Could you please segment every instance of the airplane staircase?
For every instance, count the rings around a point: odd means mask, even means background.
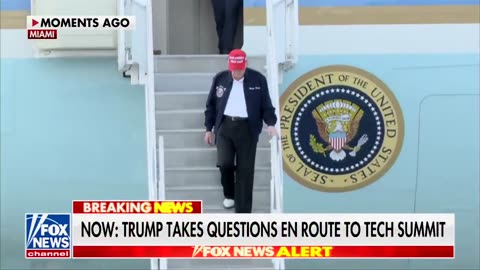
[[[154,61],[155,77],[155,122],[157,136],[163,136],[163,142],[165,198],[169,200],[202,200],[204,213],[218,213],[233,214],[233,210],[225,210],[222,205],[223,195],[218,168],[216,168],[216,148],[205,145],[203,139],[205,133],[204,122],[204,113],[206,101],[213,77],[218,72],[227,68],[227,56],[203,55],[181,56],[156,56]],[[253,213],[270,213],[270,145],[266,134],[262,133],[257,149],[253,204]],[[204,260],[170,259],[167,262],[168,269],[274,269],[271,259],[261,260],[226,260],[214,259]],[[249,66],[263,72],[265,71],[265,57],[250,57]]]
[[[212,79],[215,73],[227,67],[227,56],[209,55],[153,56],[153,17],[152,0],[119,0],[118,15],[134,15],[137,19],[136,28],[132,31],[118,31],[118,70],[131,79],[131,84],[145,85],[145,98],[149,200],[203,200],[204,213],[216,213],[233,214],[232,210],[225,210],[222,206],[223,198],[219,172],[216,166],[216,148],[206,146],[203,142],[205,129],[203,125],[205,104]],[[267,20],[268,52],[266,57],[249,57],[249,66],[267,75],[272,100],[279,116],[279,86],[283,71],[294,65],[297,59],[298,19],[298,0],[267,0]],[[253,213],[283,213],[283,183],[281,149],[278,138],[269,141],[266,134],[262,134],[257,149],[253,204]],[[167,269],[285,269],[284,259],[223,259],[194,260],[182,259],[155,259],[151,258],[151,270]]]

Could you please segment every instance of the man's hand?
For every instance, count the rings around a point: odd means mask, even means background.
[[[267,129],[267,133],[268,133],[270,137],[278,137],[278,134],[276,128],[273,126],[268,126]]]
[[[204,138],[204,142],[208,145],[213,146],[213,134],[212,132],[208,132],[208,130],[205,134]]]

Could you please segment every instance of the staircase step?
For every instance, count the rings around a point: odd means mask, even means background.
[[[157,137],[161,135],[164,137],[164,147],[167,148],[211,148],[211,146],[206,145],[203,140],[205,132],[205,129],[185,129],[183,130],[157,130]],[[269,136],[263,131],[259,138],[258,147],[263,147],[267,148],[270,147]]]
[[[202,259],[198,260],[180,259],[169,259],[167,264],[169,269],[188,269],[203,270],[220,269],[224,270],[231,269],[261,269],[259,270],[273,269],[273,263],[271,259]]]
[[[186,109],[184,110],[178,109],[180,110],[158,111],[156,113],[156,123],[157,129],[167,130],[169,129],[173,129],[177,130],[182,129],[204,129],[204,121],[205,117],[204,114],[204,110],[190,110]]]
[[[221,186],[220,175],[218,168],[211,166],[213,167],[206,167],[202,168],[194,167],[189,167],[173,169],[167,169],[165,172],[165,184],[167,188],[172,188],[184,186]],[[254,178],[254,184],[255,188],[268,188],[270,184],[271,174],[270,168],[266,167],[257,167],[255,171]]]
[[[215,73],[228,68],[228,55],[161,55],[159,56],[155,56],[154,62],[154,67],[155,73],[191,73],[206,72]],[[266,63],[266,56],[252,56],[248,58],[248,66],[259,71],[264,72]]]
[[[155,100],[156,110],[160,111],[171,110],[176,110],[182,108],[186,109],[190,109],[205,110],[206,106],[206,102],[208,94],[206,91],[202,92],[155,92]]]
[[[166,92],[202,92],[206,94],[209,92],[212,82],[213,77],[215,76],[216,72],[214,73],[155,73],[155,90],[157,93]]]
[[[204,113],[204,109],[178,109],[174,110],[156,110],[156,127],[158,130],[162,130],[166,131],[171,130],[205,130],[205,126],[204,124],[205,118]],[[264,128],[266,127],[264,124]]]
[[[205,186],[187,186],[183,187],[171,188],[166,188],[166,200],[202,200],[204,208],[217,208],[221,205],[224,198],[222,188],[219,186],[203,187]],[[270,206],[270,188],[256,188],[253,192],[253,208],[264,208]]]
[[[173,168],[193,166],[202,167],[209,167],[216,166],[217,160],[217,153],[215,148],[178,148],[176,149],[165,149],[165,169]],[[270,156],[270,148],[257,148],[256,159],[256,167],[266,167],[270,166],[271,157]]]

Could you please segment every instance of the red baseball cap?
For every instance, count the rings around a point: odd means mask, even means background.
[[[235,49],[230,52],[228,61],[229,65],[229,70],[243,70],[246,68],[247,58],[246,54],[243,50],[237,49]]]

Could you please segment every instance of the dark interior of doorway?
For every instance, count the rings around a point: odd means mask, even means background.
[[[218,42],[211,0],[154,0],[154,40],[155,54],[182,55],[214,55],[219,53],[217,48]],[[241,12],[235,39],[235,48],[242,48],[244,36],[243,25],[243,12]],[[161,10],[160,1],[166,1],[165,10]],[[167,25],[163,29],[163,34],[160,25],[162,23]],[[167,12],[166,17],[162,17],[163,12]]]

